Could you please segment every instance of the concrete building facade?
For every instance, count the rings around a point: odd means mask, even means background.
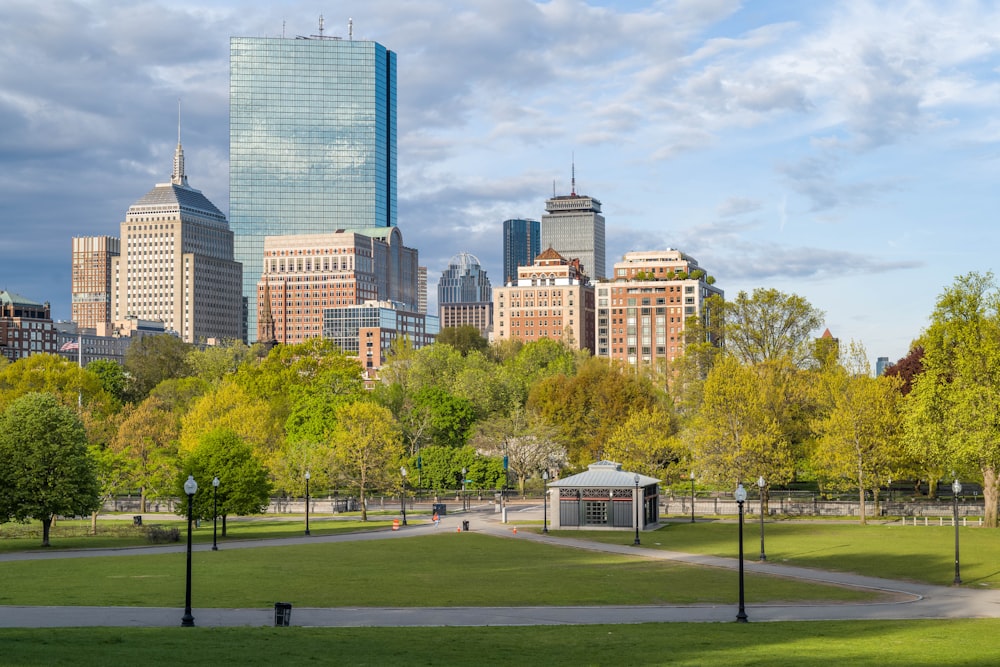
[[[495,319],[494,340],[517,339],[527,343],[545,338],[564,340],[575,349],[594,350],[594,288],[576,260],[568,260],[550,247],[540,254],[530,266],[519,267],[517,283],[493,289],[493,299]]]
[[[546,201],[546,214],[541,217],[541,246],[543,250],[550,247],[568,259],[578,259],[583,272],[595,282],[606,277],[605,251],[605,219],[601,211],[601,202],[593,197],[578,195],[575,190],[575,176],[573,190],[569,196],[554,196]]]
[[[95,237],[73,237],[72,242],[71,315],[73,321],[81,327],[94,328],[102,324],[109,324],[112,320],[113,281],[112,260],[120,255],[120,242],[118,238],[110,236],[99,236]]]

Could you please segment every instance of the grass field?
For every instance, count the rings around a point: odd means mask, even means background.
[[[0,629],[1,662],[6,665],[48,665],[169,664],[202,665],[242,664],[443,665],[672,665],[682,667],[766,666],[771,667],[829,667],[833,665],[866,665],[923,667],[995,665],[1000,661],[1000,650],[991,638],[1000,633],[1000,620],[981,620],[706,624],[453,628],[353,628],[349,629],[269,628],[74,629],[44,630]]]

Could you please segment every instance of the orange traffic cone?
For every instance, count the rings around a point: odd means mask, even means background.
[[[456,532],[462,532],[460,525],[458,528],[457,526]]]
[[[515,526],[513,529],[513,534],[516,535],[517,533],[517,529]]]
[[[393,520],[392,529],[394,531],[398,531],[399,529],[400,523],[399,519],[395,519]]]

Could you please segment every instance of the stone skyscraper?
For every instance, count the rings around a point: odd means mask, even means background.
[[[593,197],[577,195],[575,185],[575,168],[571,195],[552,197],[546,201],[546,214],[541,219],[541,250],[552,248],[567,259],[579,259],[584,273],[594,281],[606,278],[605,259],[605,220],[601,212],[601,202]]]

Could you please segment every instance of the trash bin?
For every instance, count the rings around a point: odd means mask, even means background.
[[[292,606],[291,603],[278,602],[274,604],[275,616],[275,627],[289,626]]]
[[[142,526],[142,516],[140,515],[134,515],[133,518],[133,524],[136,526]]]
[[[446,515],[446,504],[434,503],[432,506],[432,512],[441,516]]]
[[[471,529],[469,528],[470,522],[467,520],[463,520],[462,523],[462,528],[463,532],[467,532]]]

